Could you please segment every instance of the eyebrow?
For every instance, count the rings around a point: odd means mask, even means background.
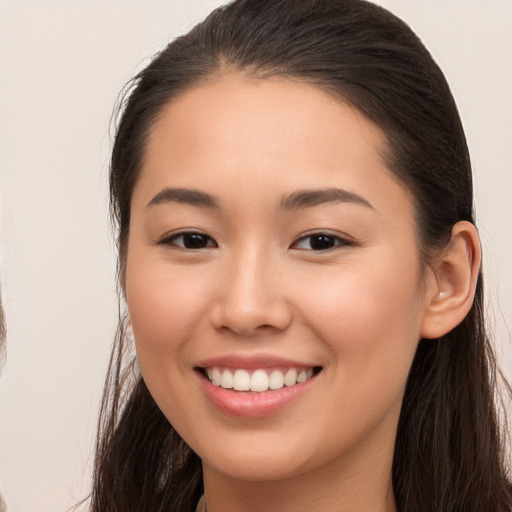
[[[173,203],[183,203],[195,206],[217,209],[220,208],[218,200],[214,196],[194,189],[180,188],[172,188],[166,187],[160,191],[157,195],[155,195],[147,205],[146,208],[160,204]]]
[[[320,205],[327,203],[339,202],[343,202],[359,204],[371,209],[375,208],[364,198],[354,193],[342,189],[334,188],[326,188],[324,189],[302,190],[298,190],[283,198],[280,203],[281,209],[290,211],[303,209]]]
[[[365,199],[357,194],[342,189],[334,188],[326,188],[324,189],[298,190],[287,196],[283,197],[280,203],[280,208],[284,210],[291,211],[298,210],[335,202],[345,202],[359,204],[369,208],[374,209],[372,205]],[[146,207],[162,204],[171,203],[183,203],[195,206],[204,207],[214,209],[220,209],[220,204],[218,199],[211,195],[194,189],[180,188],[172,188],[166,187],[153,197]]]

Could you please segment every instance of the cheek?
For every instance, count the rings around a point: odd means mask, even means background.
[[[320,276],[308,282],[308,294],[299,299],[305,306],[302,313],[306,319],[304,323],[314,329],[315,335],[330,351],[329,364],[324,370],[329,385],[333,407],[323,407],[331,412],[323,415],[318,412],[317,419],[326,437],[335,445],[343,443],[343,439],[355,439],[361,437],[386,418],[391,418],[389,432],[393,435],[408,375],[419,339],[421,311],[416,278],[418,274],[414,265],[407,269],[396,265],[386,265],[353,267],[336,272],[329,271],[330,279],[324,279]]]
[[[191,279],[182,272],[172,272],[167,265],[162,265],[157,262],[148,265],[140,263],[134,258],[127,267],[126,286],[127,303],[134,335],[138,362],[143,377],[151,394],[161,410],[179,432],[200,429],[201,425],[193,426],[198,418],[184,414],[193,398],[189,381],[192,357],[190,351],[193,344],[189,343],[201,328],[201,323],[206,316],[205,310],[208,304],[207,291],[196,279]]]
[[[208,293],[201,279],[197,277],[193,278],[181,269],[174,269],[160,261],[144,261],[135,256],[128,261],[126,276],[126,289],[127,303],[135,339],[138,357],[143,373],[145,368],[161,368],[165,371],[164,366],[170,367],[181,363],[180,359],[186,358],[186,343],[194,334],[204,320],[208,306]]]
[[[367,375],[370,382],[372,374],[380,378],[402,380],[406,378],[419,338],[422,315],[421,310],[421,295],[419,291],[419,269],[416,262],[396,262],[396,258],[387,259],[380,257],[378,265],[354,265],[336,270],[328,269],[326,276],[318,275],[306,287],[309,292],[298,301],[305,305],[303,311],[308,320],[309,325],[313,325],[319,338],[323,339],[332,353],[333,364],[344,369],[340,374]]]

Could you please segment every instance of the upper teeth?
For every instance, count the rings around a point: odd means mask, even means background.
[[[206,373],[211,382],[215,385],[223,388],[244,391],[263,392],[270,389],[274,390],[304,382],[313,376],[313,368],[305,369],[301,369],[291,368],[285,371],[277,369],[269,370],[261,369],[257,369],[251,372],[243,369],[225,369],[217,367],[206,368]]]

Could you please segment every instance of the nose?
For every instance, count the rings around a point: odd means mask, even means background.
[[[234,264],[227,265],[219,282],[219,289],[211,310],[211,321],[216,329],[226,329],[241,335],[248,336],[267,330],[284,330],[290,325],[292,318],[292,313],[290,305],[286,298],[285,289],[278,265],[272,264],[272,260],[260,254],[254,253],[245,257],[239,257]]]

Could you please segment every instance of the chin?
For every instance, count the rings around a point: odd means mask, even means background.
[[[314,460],[318,455],[314,450],[314,443],[310,443],[306,440],[291,440],[289,436],[279,435],[275,433],[265,436],[242,436],[238,439],[233,439],[228,443],[210,441],[210,446],[205,449],[200,448],[196,451],[202,460],[204,466],[208,466],[217,472],[234,479],[246,481],[268,481],[284,479],[302,474],[314,468],[320,462]],[[213,450],[211,443],[215,443]]]
[[[207,460],[203,461],[203,466],[209,466],[217,472],[235,480],[242,481],[251,482],[274,481],[281,480],[299,475],[308,471],[303,464],[296,465],[290,463],[289,458],[275,456],[271,458],[267,456],[263,457],[255,454],[253,458],[225,457],[219,465],[218,460],[213,464],[208,464]]]

